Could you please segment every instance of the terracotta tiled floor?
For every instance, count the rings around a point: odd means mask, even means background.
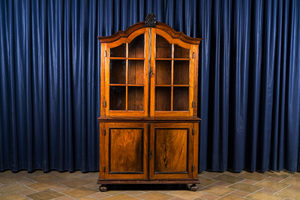
[[[220,199],[238,200],[239,199],[256,199],[261,200],[276,199],[283,199],[287,200],[294,199],[300,199],[300,173],[292,173],[284,171],[278,172],[270,172],[260,173],[256,172],[252,173],[248,172],[235,173],[225,172],[221,173],[213,172],[204,172],[199,175],[200,185],[198,185],[198,191],[192,192],[188,190],[186,185],[117,185],[109,186],[109,191],[103,193],[98,191],[99,185],[96,184],[98,173],[84,173],[78,172],[72,173],[66,172],[62,173],[55,171],[48,173],[44,173],[41,171],[30,173],[23,171],[16,173],[10,171],[0,172],[0,200],[5,199],[19,200],[24,199],[32,199],[36,200],[45,199],[53,199],[62,200],[74,199],[91,200],[95,199],[118,200],[135,200],[139,199],[154,200],[165,200],[163,199],[178,200],[185,199],[190,200],[194,199],[196,200],[205,199],[209,200]]]

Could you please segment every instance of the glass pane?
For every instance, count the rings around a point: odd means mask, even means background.
[[[172,57],[171,53],[172,51],[171,52],[172,47],[170,43],[165,39],[161,36],[160,35],[156,35],[156,58],[170,58]]]
[[[156,84],[159,85],[170,85],[171,83],[171,61],[156,61]]]
[[[110,83],[119,84],[125,84],[126,82],[126,60],[110,60]]]
[[[174,61],[174,84],[183,84],[188,85],[189,83],[189,61]]]
[[[170,111],[171,109],[171,87],[156,87],[155,90],[155,110],[158,111]]]
[[[130,87],[129,85],[128,90],[128,110],[136,110],[140,111],[144,110],[144,105],[143,107],[144,99],[144,88],[142,87]]]
[[[131,84],[144,84],[144,61],[137,61],[129,60],[128,63],[128,83]]]
[[[173,90],[173,110],[176,111],[188,111],[189,109],[189,88],[187,87],[174,87]]]
[[[125,110],[126,108],[126,87],[124,86],[110,86],[110,110]]]
[[[189,58],[189,56],[190,50],[188,49],[183,48],[177,45],[174,45],[174,58]]]
[[[131,58],[144,58],[144,34],[143,34],[139,36],[134,39],[129,45],[128,52],[129,50],[128,54],[128,57]]]
[[[121,45],[114,48],[111,48],[110,51],[110,57],[126,57],[126,44],[121,44]]]

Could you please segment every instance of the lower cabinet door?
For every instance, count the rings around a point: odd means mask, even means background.
[[[148,127],[147,123],[100,123],[100,167],[100,179],[148,179]]]
[[[195,173],[197,169],[197,160],[196,156],[198,156],[196,151],[198,151],[196,139],[197,139],[198,128],[194,129],[194,123],[154,123],[150,125],[150,144],[149,153],[150,169],[149,171],[150,179],[186,179],[197,178],[197,172]]]

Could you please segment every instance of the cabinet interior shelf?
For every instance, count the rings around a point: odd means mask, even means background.
[[[177,87],[189,87],[189,85],[177,85],[173,84],[175,85],[154,85],[157,87],[172,87],[170,86]]]
[[[110,86],[127,86],[138,87],[142,87],[145,85],[141,84],[110,84]]]
[[[166,61],[170,60],[168,61],[175,60],[179,60],[182,61],[180,60],[184,61],[188,61],[191,59],[187,58],[156,58],[156,60],[168,60]]]
[[[119,57],[110,57],[111,60],[127,60],[125,59],[130,60],[138,60],[143,61],[146,59],[142,58],[133,58]]]

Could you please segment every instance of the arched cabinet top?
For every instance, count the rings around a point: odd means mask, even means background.
[[[157,22],[155,27],[146,27],[146,26],[145,22],[139,22],[129,27],[124,31],[119,31],[116,33],[110,36],[104,36],[98,37],[101,43],[111,43],[123,38],[127,38],[133,33],[141,29],[153,28],[162,30],[163,31],[170,35],[173,39],[179,39],[185,43],[199,45],[201,40],[204,40],[201,38],[193,38],[186,35],[182,32],[178,32],[176,31],[171,27],[166,24],[161,22]]]

